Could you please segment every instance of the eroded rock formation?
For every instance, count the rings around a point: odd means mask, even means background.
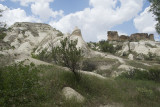
[[[116,31],[108,31],[108,40],[113,41],[117,41],[119,39],[118,32]]]
[[[147,33],[139,33],[131,34],[131,36],[129,36],[123,35],[119,36],[117,31],[108,31],[108,41],[136,41],[145,40],[156,41],[154,39],[154,35],[152,34],[147,35],[149,34]]]

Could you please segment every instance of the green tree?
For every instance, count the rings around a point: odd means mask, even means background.
[[[156,21],[158,21],[158,22],[155,27],[158,34],[160,34],[160,1],[158,0],[150,0],[148,1],[152,4],[151,5],[150,11],[154,13],[153,14],[157,17],[155,17]]]
[[[63,39],[65,40],[61,40],[61,46],[56,47],[52,48],[52,54],[55,61],[56,62],[62,65],[67,67],[73,72],[75,76],[78,81],[80,80],[80,75],[78,71],[80,68],[81,62],[83,58],[82,51],[81,49],[76,47],[78,40],[73,41],[68,38]]]

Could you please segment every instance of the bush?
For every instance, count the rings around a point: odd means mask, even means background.
[[[122,73],[119,77],[123,78],[132,79],[138,79],[143,80],[147,79],[148,75],[148,72],[147,71],[143,71],[138,69],[133,69],[135,70],[130,70],[132,71]]]
[[[156,54],[154,54],[150,52],[149,51],[148,55],[144,55],[144,59],[146,60],[150,60],[150,61],[155,59],[156,58]]]
[[[97,64],[92,61],[88,59],[86,60],[84,60],[82,64],[82,70],[87,71],[92,71],[97,69]]]
[[[0,68],[0,106],[18,106],[27,104],[32,102],[38,98],[40,94],[39,91],[41,90],[40,86],[38,82],[39,79],[38,74],[40,72],[34,65],[34,64],[29,65],[25,65],[25,66],[21,63],[13,65]]]
[[[144,98],[142,97],[146,97],[150,99],[153,98],[153,91],[151,90],[150,89],[137,87],[138,96],[139,98],[138,99],[140,100]]]
[[[47,49],[45,49],[43,50],[38,54],[36,56],[33,51],[32,54],[31,52],[32,58],[38,59],[43,61],[50,62],[52,61],[52,54],[49,52],[47,52]]]
[[[6,33],[0,32],[0,40],[3,40],[6,35]]]
[[[102,52],[104,52],[115,53],[115,49],[112,44],[109,44],[109,42],[104,40],[99,42],[99,46]]]
[[[147,79],[155,81],[160,82],[160,69],[150,69],[149,72],[149,78]]]
[[[151,80],[156,82],[160,82],[160,69],[153,68],[155,69],[149,69],[151,70],[147,71],[136,69],[132,70],[128,72],[123,73],[118,77],[123,78],[131,79],[140,80]]]

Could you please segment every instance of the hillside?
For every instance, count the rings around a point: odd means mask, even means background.
[[[148,107],[152,106],[157,107],[160,105],[159,98],[160,100],[160,79],[159,81],[160,73],[160,42],[155,42],[152,35],[145,36],[139,39],[139,36],[133,36],[129,37],[123,36],[119,36],[117,32],[108,31],[108,41],[103,41],[95,43],[94,42],[86,43],[83,39],[80,29],[76,27],[71,34],[64,34],[60,31],[53,28],[49,25],[40,23],[18,22],[3,32],[7,35],[0,41],[0,79],[9,82],[0,83],[0,85],[4,86],[5,92],[9,86],[6,85],[12,83],[13,89],[9,88],[5,98],[0,98],[0,105],[5,106],[4,104],[11,106],[42,106],[48,107],[52,106],[74,107],[79,107],[83,106],[88,107],[133,107],[137,106],[142,107]],[[52,50],[54,47],[61,46],[61,41],[67,37],[71,41],[77,40],[76,48],[82,50],[84,58],[83,57],[80,73],[82,75],[82,79],[80,82],[76,82],[75,76],[71,73],[69,68],[56,64],[52,56]],[[21,89],[23,86],[21,82],[22,81],[27,84],[31,84],[31,85],[26,85],[28,90],[22,90],[25,94],[21,93],[13,84]],[[26,82],[33,79],[33,80],[38,86],[34,87],[34,92],[31,87],[33,86],[32,81]],[[65,97],[69,94],[73,95],[70,100],[66,100]],[[19,73],[19,71],[26,71],[24,74]],[[26,70],[34,72],[37,74],[32,74]],[[2,97],[4,93],[0,93],[0,97]],[[65,90],[66,86],[71,88]],[[26,100],[31,98],[33,101]],[[9,91],[14,94],[9,94]],[[11,65],[16,63],[18,65]],[[75,95],[74,91],[77,92]]]

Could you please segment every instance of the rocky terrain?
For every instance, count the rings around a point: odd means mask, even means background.
[[[130,70],[130,68],[135,68],[131,66],[133,65],[128,65],[126,64],[126,60],[142,60],[142,61],[152,56],[155,57],[159,57],[160,55],[160,43],[154,41],[154,35],[152,34],[149,35],[145,33],[139,33],[133,34],[130,36],[121,35],[119,37],[118,32],[114,31],[108,31],[108,39],[109,43],[113,45],[114,47],[119,46],[123,47],[122,48],[116,52],[117,53],[113,55],[109,53],[106,53],[90,49],[86,42],[84,41],[82,37],[81,30],[76,27],[71,34],[65,34],[46,24],[36,23],[20,22],[22,23],[17,22],[9,28],[6,32],[6,36],[0,44],[1,48],[0,54],[4,56],[5,57],[1,58],[1,63],[2,63],[6,62],[3,60],[6,60],[7,64],[28,59],[29,59],[34,62],[42,64],[40,63],[44,63],[42,62],[32,58],[33,54],[37,55],[43,51],[44,49],[46,53],[51,52],[52,48],[60,45],[60,41],[64,39],[65,37],[69,37],[71,41],[72,40],[78,40],[77,46],[75,47],[82,49],[85,56],[85,58],[90,58],[99,57],[111,59],[119,62],[116,62],[111,64],[105,63],[104,64],[100,63],[96,64],[97,68],[98,69],[94,71],[98,73],[98,70],[111,70],[113,67],[113,65],[117,65],[117,67],[115,71],[111,72],[111,74],[116,75],[117,75],[118,68],[119,69]],[[127,59],[123,58],[124,55]],[[150,66],[152,65],[146,64],[144,64]],[[9,58],[8,61],[6,58]],[[99,50],[98,48],[97,46],[97,50]]]
[[[131,36],[127,36],[123,35],[119,36],[117,31],[108,31],[108,40],[102,41],[105,45],[107,47],[114,50],[114,52],[110,51],[104,52],[101,48],[100,42],[96,43],[86,43],[83,39],[80,29],[76,27],[71,34],[64,34],[60,31],[53,28],[49,25],[40,23],[17,22],[5,31],[6,35],[4,39],[0,41],[0,66],[2,67],[23,61],[25,65],[29,65],[33,66],[35,64],[40,70],[45,71],[39,74],[42,80],[39,80],[42,87],[46,92],[42,93],[46,96],[47,101],[38,103],[38,105],[50,107],[51,106],[62,106],[69,107],[73,106],[78,107],[82,106],[84,104],[90,107],[125,107],[133,105],[137,106],[149,106],[153,103],[149,103],[150,99],[153,99],[155,105],[160,103],[156,100],[159,98],[159,84],[146,81],[138,81],[122,79],[119,76],[124,73],[129,73],[132,77],[134,74],[133,70],[140,70],[139,72],[145,71],[146,72],[150,72],[149,69],[154,68],[160,69],[160,42],[155,42],[153,34],[140,33],[132,34]],[[53,62],[53,58],[49,56],[49,60],[42,60],[35,57],[42,53],[45,55],[52,52],[52,49],[55,47],[60,46],[60,41],[65,39],[67,36],[71,40],[78,40],[76,47],[82,49],[84,57],[82,62],[81,69],[79,72],[83,75],[82,79],[78,84],[75,80],[72,75],[69,68],[57,65]],[[20,97],[20,101],[26,99],[24,96],[24,98]],[[31,105],[34,104],[37,106],[37,102],[32,102]],[[141,98],[145,101],[138,102],[141,101],[137,98]],[[141,87],[143,83],[147,88]],[[13,78],[12,75],[8,74],[11,77],[10,82]],[[28,80],[29,75],[26,79],[28,83]],[[22,81],[26,80],[21,77]],[[152,98],[153,95],[157,97]],[[141,73],[140,76],[144,76]],[[19,84],[16,81],[15,84]],[[135,102],[130,102],[133,100]],[[75,103],[72,102],[79,102]]]
[[[117,52],[120,56],[126,55],[132,60],[138,58],[136,59],[144,60],[144,57],[149,57],[149,54],[151,54],[155,56],[160,56],[160,42],[156,42],[154,39],[154,35],[152,34],[148,35],[147,33],[137,33],[133,34],[130,36],[121,35],[120,37],[118,34],[118,32],[114,31],[108,31],[108,41],[115,46],[122,46],[122,49]]]

